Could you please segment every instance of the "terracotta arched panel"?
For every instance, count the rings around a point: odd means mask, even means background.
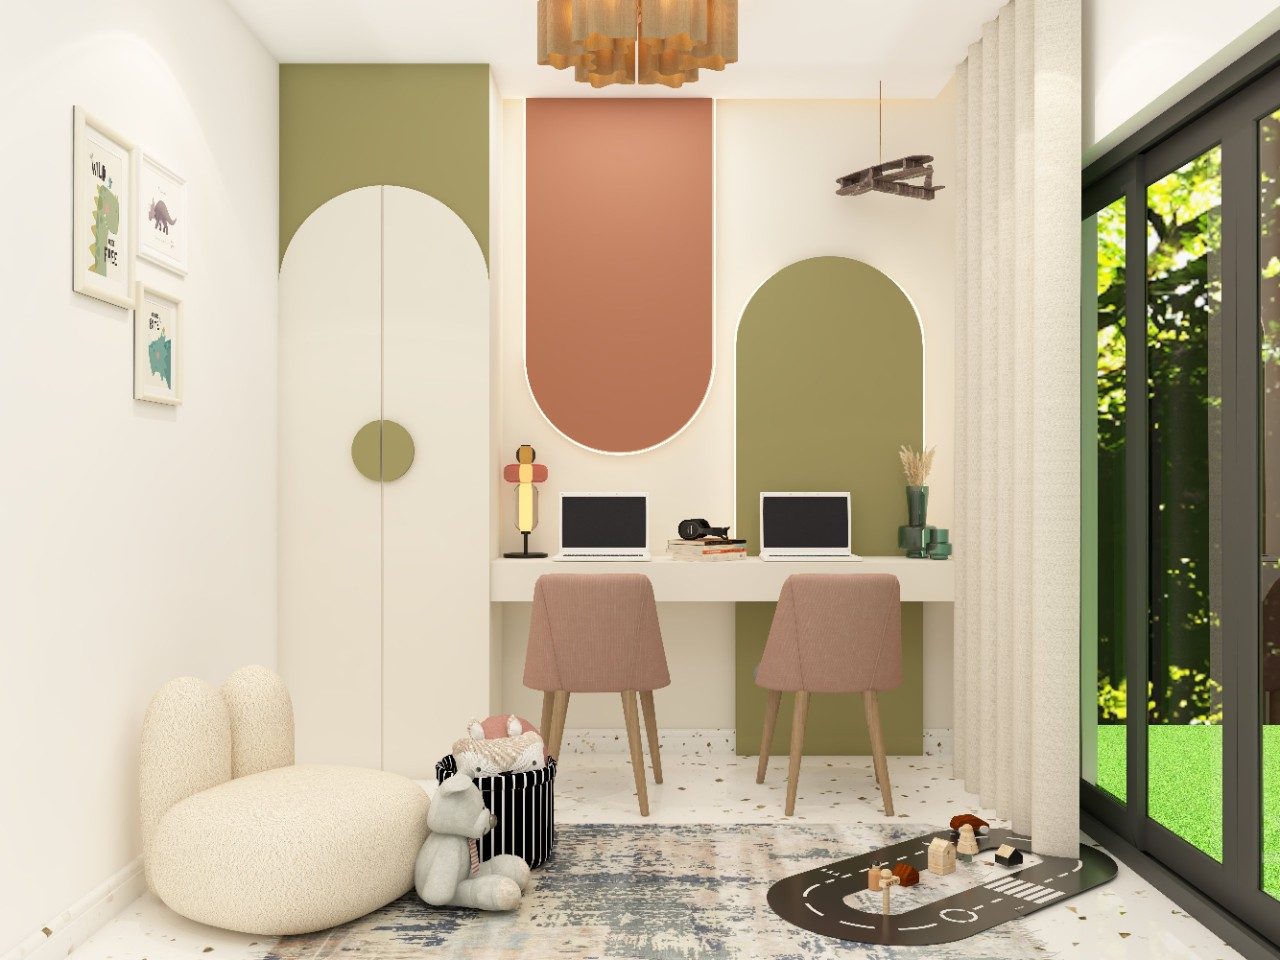
[[[709,388],[713,363],[713,233],[712,106],[710,100],[530,99],[526,109],[526,307],[525,360],[530,387],[539,408],[557,430],[584,447],[611,453],[635,452],[658,445],[679,432],[697,412]]]
[[[921,445],[923,430],[923,342],[918,316],[908,297],[890,278],[867,264],[841,257],[821,257],[794,263],[768,278],[747,304],[738,327],[736,353],[736,531],[757,553],[759,542],[759,495],[761,491],[850,491],[852,550],[863,555],[897,554],[897,527],[907,522],[904,481],[896,450],[900,444]],[[922,748],[922,611],[917,603],[903,608],[903,683],[879,698],[888,753],[919,754]],[[774,604],[737,604],[736,707],[740,754],[758,751],[765,697],[752,678],[769,630]],[[855,695],[829,695],[811,701],[805,748],[808,754],[867,754],[870,745],[861,706]],[[789,717],[779,715],[773,749],[785,753],[790,732]],[[857,563],[847,565],[847,573],[858,573]]]

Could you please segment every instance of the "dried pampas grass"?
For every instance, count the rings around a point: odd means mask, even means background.
[[[899,448],[899,456],[908,486],[924,486],[931,471],[936,447],[931,447],[921,452],[915,452],[910,446],[904,445]]]

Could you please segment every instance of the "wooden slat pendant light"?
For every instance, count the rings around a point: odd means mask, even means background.
[[[674,88],[698,79],[700,69],[723,70],[726,64],[737,62],[738,0],[538,0],[538,63],[561,69],[573,68],[575,79],[597,88],[617,83],[658,84]]]

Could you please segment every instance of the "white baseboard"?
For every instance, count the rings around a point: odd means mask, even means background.
[[[730,756],[734,754],[736,738],[732,729],[710,729],[706,730],[659,730],[659,744],[661,752],[673,756],[708,756],[717,755]],[[626,755],[629,751],[625,728],[571,729],[565,730],[562,746],[562,754],[579,754]]]
[[[145,892],[142,858],[138,857],[47,923],[39,930],[32,933],[6,953],[0,956],[0,960],[61,960],[86,941],[120,911]]]
[[[953,753],[953,731],[949,728],[940,728],[930,729],[926,728],[923,732],[924,736],[924,756],[940,758],[950,758]]]
[[[700,730],[663,730],[659,732],[659,743],[661,751],[672,756],[733,756],[736,751],[736,736],[733,729],[704,729]],[[626,755],[629,751],[625,729],[599,728],[568,728],[564,734],[562,753],[578,755]],[[943,758],[950,757],[952,752],[952,731],[948,728],[923,730],[923,756]]]

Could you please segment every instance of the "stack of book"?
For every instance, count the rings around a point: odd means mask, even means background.
[[[709,538],[694,540],[673,539],[668,541],[668,554],[676,560],[704,561],[717,561],[741,559],[746,556],[746,541],[741,539]]]

